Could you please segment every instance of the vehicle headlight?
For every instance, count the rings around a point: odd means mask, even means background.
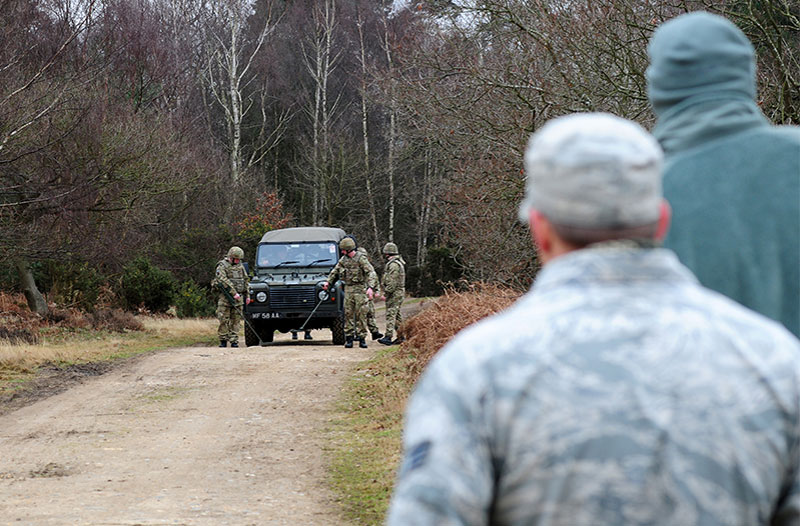
[[[256,294],[256,300],[261,303],[266,302],[267,298],[267,296],[266,292],[262,291],[261,291]]]
[[[324,301],[328,299],[329,295],[328,291],[324,290],[320,290],[318,293],[318,297],[320,301]]]

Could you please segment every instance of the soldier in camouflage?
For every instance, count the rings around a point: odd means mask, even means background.
[[[355,240],[351,237],[345,237],[339,243],[341,257],[329,274],[327,281],[322,286],[326,289],[340,279],[345,283],[345,348],[352,348],[355,340],[359,340],[359,347],[366,348],[366,319],[367,299],[374,297],[374,291],[378,286],[376,273],[365,255],[357,251]]]
[[[380,295],[380,291],[376,288],[373,298],[368,298],[367,304],[366,321],[367,328],[371,334],[372,340],[379,340],[383,335],[380,331],[376,321],[374,301],[374,297]],[[357,251],[368,257],[366,249],[362,246],[358,246]],[[374,282],[378,282],[377,274],[374,270],[374,265],[373,267],[373,273],[371,278]]]
[[[408,404],[404,434],[405,455],[389,510],[388,525],[546,525],[555,526],[682,525],[798,525],[800,514],[800,342],[782,326],[702,286],[672,252],[657,246],[669,223],[669,208],[661,197],[662,152],[651,136],[636,124],[607,114],[579,114],[552,120],[532,136],[525,154],[527,190],[519,215],[531,228],[543,266],[530,291],[509,309],[466,329],[447,344],[425,370]]]
[[[401,307],[405,294],[405,262],[400,255],[396,243],[388,242],[383,248],[383,253],[387,260],[382,283],[382,288],[385,295],[386,321],[386,329],[385,336],[377,341],[382,344],[387,345],[400,343],[402,339],[391,340],[401,321]]]
[[[242,308],[245,302],[249,303],[249,280],[242,261],[244,254],[240,247],[234,246],[229,249],[226,257],[217,264],[214,277],[211,285],[220,291],[218,298],[216,314],[219,321],[218,334],[220,342],[220,347],[226,347],[228,342],[234,347],[238,347],[238,338],[242,319]]]

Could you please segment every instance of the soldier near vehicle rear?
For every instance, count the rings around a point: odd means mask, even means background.
[[[374,295],[374,291],[378,286],[376,274],[366,255],[358,252],[355,240],[351,237],[345,237],[339,243],[341,257],[329,274],[325,288],[341,279],[345,285],[345,348],[353,348],[353,342],[358,339],[360,348],[366,348],[366,322],[367,300]]]
[[[374,295],[373,298],[368,298],[367,303],[366,322],[367,328],[371,335],[373,340],[377,340],[383,336],[377,325],[374,302]],[[358,247],[357,251],[368,257],[366,249],[363,247]],[[372,278],[374,282],[378,283],[378,278],[373,265],[373,273]],[[380,295],[380,291],[376,289],[374,292],[376,296]]]
[[[249,302],[248,289],[249,279],[242,261],[244,254],[242,249],[236,245],[229,249],[226,257],[217,264],[212,284],[219,292],[216,314],[219,321],[218,334],[220,342],[220,347],[226,347],[228,342],[234,347],[238,347],[238,340],[242,319],[242,308],[245,302]]]
[[[382,283],[382,289],[386,299],[386,328],[385,335],[378,342],[387,345],[394,343],[399,343],[399,339],[392,340],[401,321],[401,307],[405,294],[405,262],[400,255],[396,243],[388,242],[383,249],[383,253],[387,260]]]

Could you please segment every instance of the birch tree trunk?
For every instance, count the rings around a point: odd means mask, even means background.
[[[313,80],[315,93],[313,107],[310,111],[312,119],[312,153],[311,158],[313,178],[312,185],[313,202],[312,207],[312,221],[316,226],[322,222],[329,208],[329,180],[332,176],[331,125],[338,106],[337,97],[331,103],[328,82],[337,66],[340,55],[334,52],[333,38],[336,30],[336,6],[334,0],[325,0],[322,7],[317,6],[314,10],[315,31],[312,43],[313,48],[311,56],[305,54],[306,66]],[[330,222],[330,217],[325,218]]]
[[[265,134],[266,116],[262,111],[261,128],[258,141],[252,145],[253,154],[246,156],[242,145],[243,123],[248,111],[254,107],[256,98],[263,95],[265,85],[253,89],[251,85],[256,79],[256,75],[253,71],[253,64],[267,37],[273,32],[277,21],[273,21],[271,9],[267,9],[264,24],[254,41],[245,43],[246,21],[251,9],[250,4],[244,0],[229,0],[217,4],[211,11],[211,17],[203,31],[203,37],[209,47],[205,72],[203,79],[215,103],[222,109],[225,119],[226,138],[222,141],[228,151],[231,182],[234,187],[239,185],[245,172],[256,162],[261,160],[279,138],[281,125],[270,134]],[[221,32],[214,26],[222,22]],[[250,85],[249,93],[244,91]]]
[[[436,169],[433,163],[430,142],[428,141],[425,147],[425,155],[423,173],[423,181],[422,190],[417,217],[417,265],[421,268],[425,266],[427,258],[427,242],[433,202],[433,175]]]
[[[312,225],[319,225],[321,212],[321,200],[323,180],[323,171],[320,164],[320,118],[322,98],[322,89],[321,76],[322,78],[323,49],[319,42],[315,40],[315,56],[313,76],[315,83],[315,94],[312,123],[313,130],[312,159],[312,168],[314,175],[314,179],[312,183]]]
[[[324,4],[324,35],[322,59],[321,93],[320,118],[321,143],[320,148],[321,156],[320,161],[322,176],[322,184],[320,188],[321,192],[320,209],[325,210],[327,190],[326,178],[329,168],[329,132],[328,128],[329,124],[328,99],[328,84],[330,68],[330,38],[332,30],[331,24],[333,23],[332,17],[331,2],[326,0]]]
[[[233,15],[229,29],[230,33],[230,45],[225,59],[228,64],[229,115],[230,155],[231,178],[234,187],[238,186],[241,178],[241,140],[242,106],[239,64],[239,40],[241,29],[241,20],[239,16]]]
[[[396,139],[397,131],[396,127],[397,105],[394,73],[393,68],[393,59],[391,49],[392,39],[390,33],[389,25],[386,13],[384,13],[382,21],[383,21],[384,31],[383,46],[387,63],[387,72],[389,80],[389,127],[387,141],[387,155],[388,211],[388,240],[394,243],[395,211],[395,161]]]
[[[376,249],[381,250],[374,199],[372,188],[368,130],[367,91],[367,76],[366,53],[363,31],[363,21],[359,13],[357,23],[360,45],[361,79],[361,104],[362,132],[364,155],[364,162],[365,178],[367,197]]]

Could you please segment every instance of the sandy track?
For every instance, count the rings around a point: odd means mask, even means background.
[[[275,346],[231,349],[196,347],[169,350],[137,359],[100,376],[90,378],[66,391],[0,416],[0,524],[53,525],[83,524],[94,525],[331,525],[343,523],[324,483],[324,432],[340,387],[356,363],[369,357],[378,345],[370,341],[370,350],[348,349],[331,345],[329,331],[314,331],[316,342],[291,342],[286,335],[277,335]]]

